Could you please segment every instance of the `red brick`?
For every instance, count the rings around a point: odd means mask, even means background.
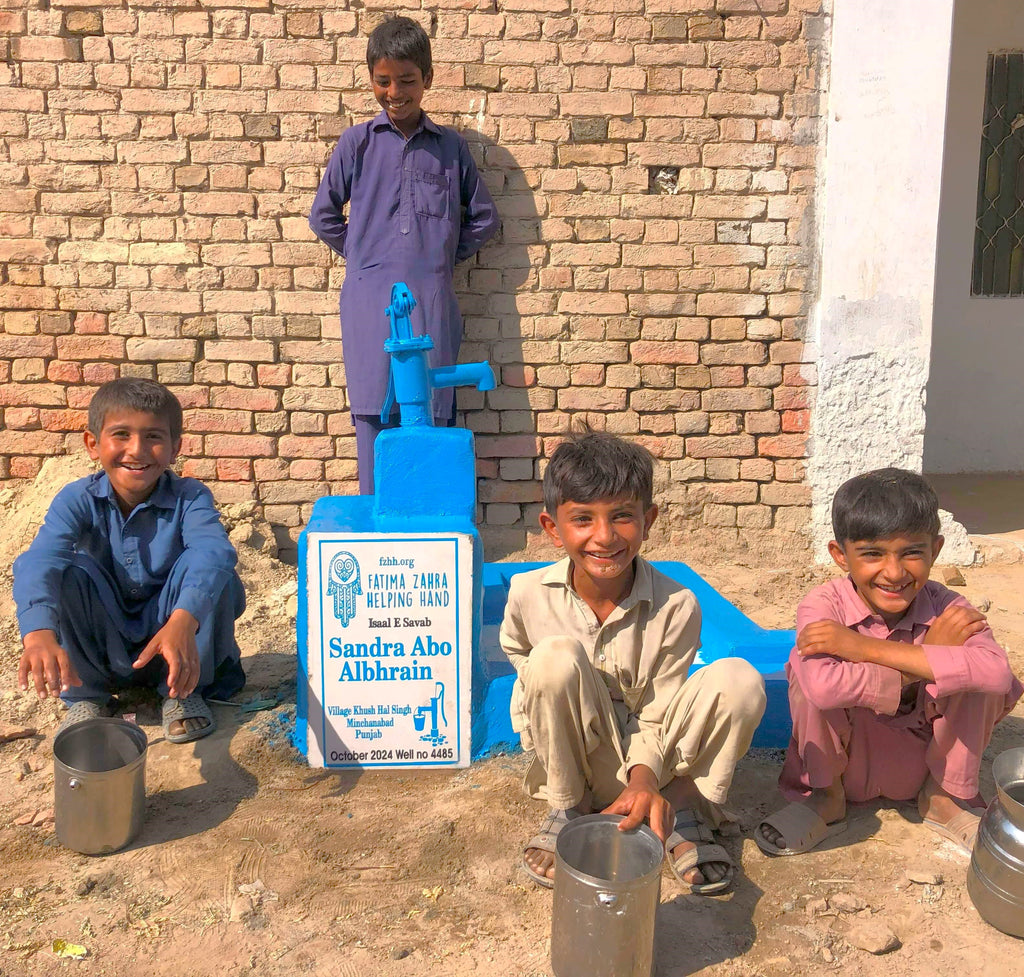
[[[288,386],[291,382],[291,365],[283,363],[275,364],[258,364],[257,369],[258,382],[262,386],[280,387]]]
[[[253,476],[253,461],[246,459],[232,458],[234,459],[216,459],[216,479],[223,481],[251,481]]]
[[[774,406],[780,410],[806,409],[810,407],[813,399],[815,388],[806,386],[797,387],[783,386],[774,389]]]
[[[90,334],[105,334],[108,330],[108,314],[97,312],[79,312],[74,317],[74,332],[81,335]]]
[[[754,455],[755,451],[755,441],[753,437],[747,434],[739,434],[724,436],[691,437],[686,439],[686,455],[693,458],[705,458],[730,457],[741,458]]]
[[[34,478],[39,472],[42,466],[42,458],[38,457],[12,457],[10,460],[10,474],[12,478]]]
[[[298,436],[286,435],[278,439],[278,453],[283,458],[333,458],[335,454],[333,438],[326,436]]]
[[[763,437],[758,440],[758,454],[763,457],[786,458],[800,458],[806,456],[807,434],[781,434],[775,436]]]
[[[670,341],[660,342],[638,341],[630,344],[630,360],[636,364],[698,364],[700,346],[695,342],[685,342]]]
[[[533,458],[540,455],[541,443],[539,438],[531,435],[508,435],[506,436],[479,436],[476,440],[476,452],[478,458],[525,457]]]
[[[249,412],[243,411],[200,409],[184,410],[184,427],[191,432],[197,433],[212,432],[247,433],[252,430],[252,418]]]
[[[80,432],[85,430],[87,423],[87,410],[80,410],[68,409],[66,410],[44,410],[40,412],[40,417],[44,430],[56,432]]]
[[[182,462],[181,469],[182,476],[195,478],[204,481],[208,481],[214,478],[216,473],[216,466],[217,462],[213,459],[197,458],[188,458]]]
[[[324,477],[324,465],[323,461],[308,459],[302,459],[291,462],[289,466],[288,473],[290,478],[302,481],[319,480]]]
[[[205,437],[205,453],[210,456],[241,457],[273,457],[276,452],[275,438],[256,434],[237,435],[231,434],[210,434]]]
[[[801,433],[809,431],[809,424],[810,412],[807,410],[791,410],[782,412],[781,419],[781,428],[783,432],[790,433]]]
[[[63,439],[59,434],[45,431],[26,431],[0,430],[0,454],[48,455],[54,455],[62,453]]]
[[[275,390],[260,388],[249,388],[230,386],[215,386],[210,389],[210,402],[213,407],[228,409],[240,409],[252,411],[274,411],[278,409],[280,402],[280,393]]]
[[[80,383],[83,379],[83,369],[81,364],[73,362],[63,362],[55,360],[48,364],[47,371],[47,379],[57,383]]]
[[[51,406],[65,406],[67,402],[65,388],[55,384],[35,383],[6,383],[0,386],[0,406],[6,407],[15,406],[30,406],[34,407]]]
[[[118,369],[115,365],[104,363],[87,363],[82,366],[83,379],[86,383],[91,384],[100,385],[118,377]]]
[[[7,408],[4,413],[4,425],[11,430],[33,430],[40,428],[40,411],[34,407]]]
[[[54,356],[57,347],[54,338],[49,336],[31,336],[2,334],[0,338],[0,357],[14,359],[41,357],[45,358]]]
[[[83,336],[72,335],[56,337],[57,355],[62,359],[81,360],[112,360],[120,362],[125,360],[126,343],[124,338],[117,336]]]

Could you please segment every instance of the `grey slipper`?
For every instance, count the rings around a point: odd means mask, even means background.
[[[67,728],[87,720],[104,716],[108,714],[109,699],[99,700],[82,699],[75,701],[70,705],[56,732],[60,733]]]
[[[674,829],[666,842],[666,856],[673,874],[682,885],[688,887],[692,893],[699,895],[714,895],[725,891],[732,885],[735,875],[735,865],[729,853],[721,846],[714,842],[713,832],[692,810],[683,808],[676,813]],[[713,862],[727,865],[727,873],[724,878],[715,882],[693,883],[686,881],[683,877],[686,872],[695,867]],[[673,849],[686,840],[696,846],[675,859],[671,856]]]
[[[571,820],[581,815],[574,809],[552,809],[542,823],[537,833],[523,846],[520,867],[535,883],[546,888],[553,888],[553,879],[538,873],[525,861],[526,850],[534,849],[554,854],[558,832]]]
[[[182,699],[165,698],[162,702],[162,724],[164,735],[168,742],[178,744],[197,740],[213,733],[216,728],[214,716],[207,703],[197,691]],[[174,734],[170,732],[170,725],[176,721],[183,721],[192,718],[207,719],[207,726]]]

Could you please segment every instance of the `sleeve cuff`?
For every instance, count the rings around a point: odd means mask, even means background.
[[[663,758],[660,751],[652,744],[646,741],[642,734],[631,739],[626,758],[627,778],[629,769],[640,764],[650,767],[660,785],[663,769]]]
[[[874,711],[881,715],[894,716],[899,709],[902,691],[902,684],[899,671],[885,666],[877,665],[877,699]]]
[[[200,628],[212,610],[212,602],[208,595],[195,588],[185,588],[181,592],[175,605],[174,610],[181,609],[191,614],[199,622]]]
[[[56,608],[45,605],[34,605],[21,612],[18,616],[18,621],[22,639],[31,632],[41,630],[52,630],[59,635],[59,618]]]

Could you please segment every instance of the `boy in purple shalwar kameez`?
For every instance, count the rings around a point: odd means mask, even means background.
[[[340,297],[343,351],[350,408],[356,432],[360,493],[373,493],[373,444],[381,428],[397,424],[397,413],[385,424],[379,416],[387,393],[390,363],[382,347],[390,329],[385,312],[394,282],[408,283],[418,305],[416,316],[435,343],[430,355],[431,366],[449,366],[456,362],[462,336],[462,324],[452,280],[454,264],[471,256],[498,230],[497,211],[463,137],[452,129],[434,124],[420,108],[421,98],[432,82],[431,44],[423,28],[407,17],[394,17],[374,29],[367,43],[367,62],[374,94],[384,110],[374,120],[349,128],[342,135],[330,159],[312,206],[309,223],[317,237],[346,259],[346,274]],[[453,390],[434,391],[433,414],[437,425],[449,425],[454,417]],[[348,219],[342,209],[349,204]]]

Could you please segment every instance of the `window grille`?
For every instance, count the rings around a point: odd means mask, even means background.
[[[976,295],[1004,296],[1024,294],[1024,51],[993,53],[989,55],[978,186],[977,214],[971,292]]]

